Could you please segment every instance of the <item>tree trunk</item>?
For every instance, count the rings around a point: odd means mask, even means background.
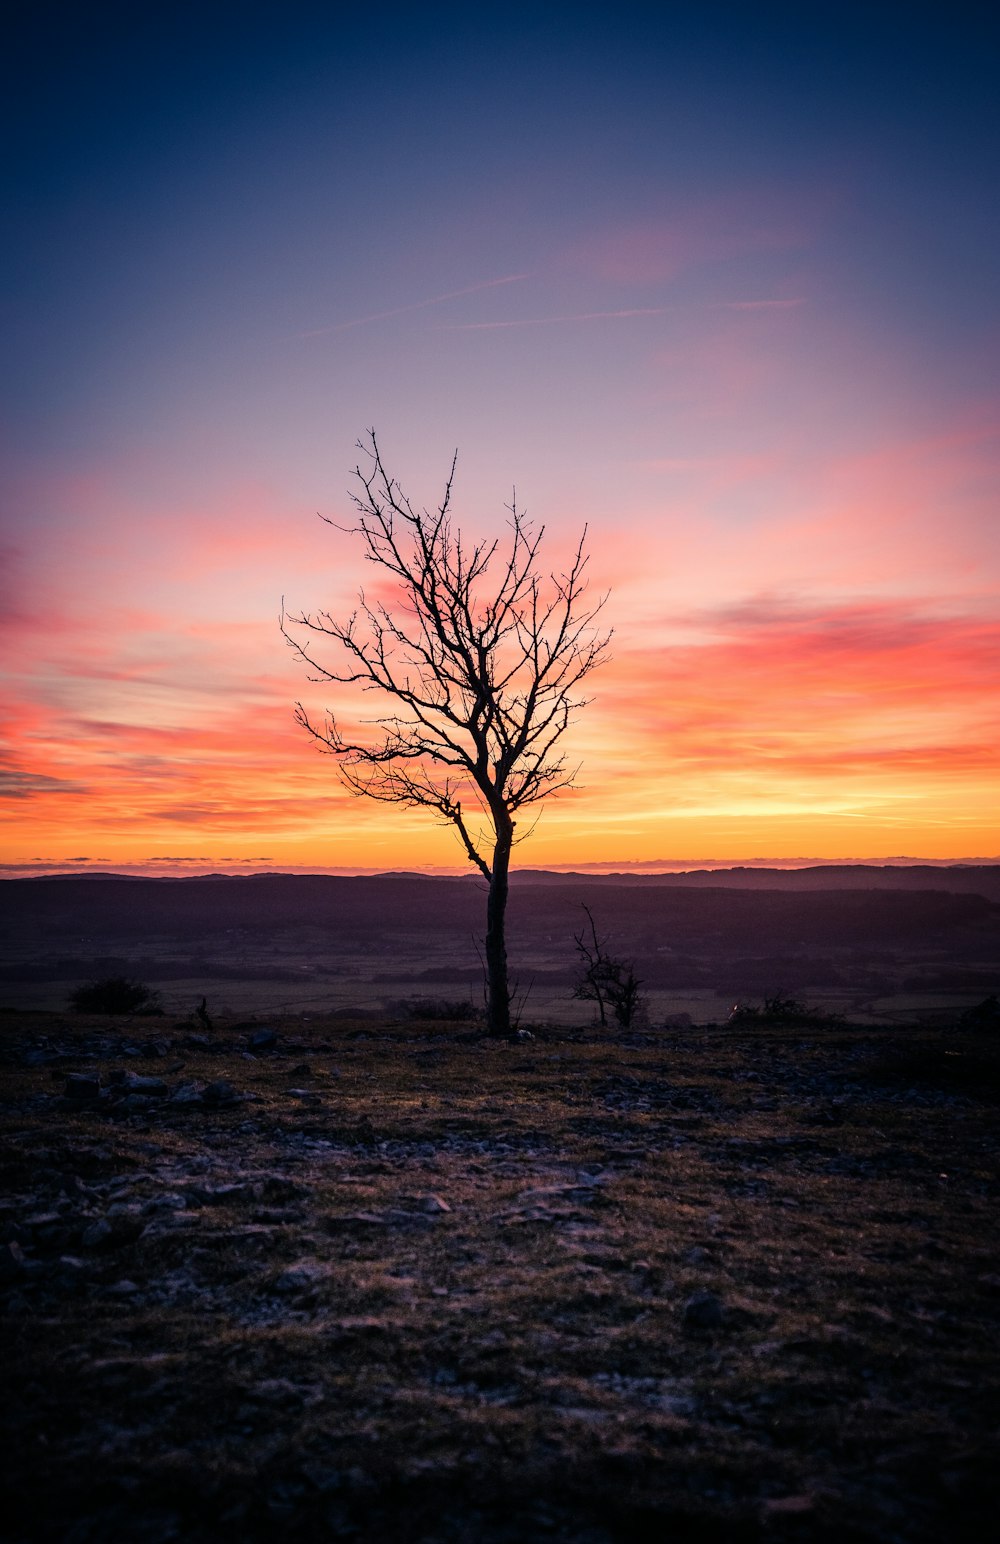
[[[510,1005],[505,928],[509,866],[514,826],[507,819],[510,830],[500,828],[494,849],[487,903],[487,927],[485,945],[487,976],[487,1031],[490,1037],[507,1038],[511,1032]]]

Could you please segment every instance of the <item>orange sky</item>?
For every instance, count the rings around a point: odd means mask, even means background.
[[[580,788],[549,803],[519,861],[533,865],[676,859],[962,857],[998,854],[997,798],[999,626],[977,589],[984,575],[961,550],[976,528],[956,493],[989,470],[993,428],[987,423],[831,466],[827,461],[808,510],[789,506],[809,471],[779,464],[621,471],[641,488],[631,520],[618,509],[613,531],[591,509],[594,582],[613,584],[606,615],[615,628],[614,659],[593,678],[594,699],[572,731],[571,751],[581,764]],[[249,486],[183,516],[136,501],[111,478],[51,492],[87,514],[80,534],[64,533],[60,559],[37,567],[6,630],[12,672],[6,731],[20,758],[4,820],[7,863],[129,865],[174,859],[182,867],[462,865],[456,841],[426,817],[359,801],[339,789],[330,759],[318,754],[291,722],[293,699],[365,713],[342,689],[309,687],[278,635],[275,615],[282,586],[299,602],[346,611],[362,572],[353,539]],[[762,482],[785,496],[742,532],[723,534],[714,509],[728,497],[745,498]],[[935,516],[939,500],[952,498],[955,520],[944,532]],[[550,533],[554,558],[573,520],[568,511]],[[661,521],[641,506],[663,482]],[[123,599],[136,572],[146,574],[145,594]],[[94,540],[102,525],[122,539]],[[343,497],[331,512],[347,518]]]

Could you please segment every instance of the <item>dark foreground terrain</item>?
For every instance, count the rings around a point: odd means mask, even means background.
[[[744,1027],[658,1031],[618,1041],[551,1031],[514,1045],[484,1043],[460,1025],[327,1021],[216,1025],[210,1036],[162,1019],[122,1021],[8,1014],[4,1018],[0,1298],[4,1312],[3,1533],[12,1541],[143,1544],[209,1540],[550,1541],[948,1541],[992,1538],[999,1498],[997,1381],[1000,1263],[993,1252],[1000,1055],[996,1030]]]

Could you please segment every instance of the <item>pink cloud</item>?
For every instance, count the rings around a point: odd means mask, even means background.
[[[1000,703],[996,690],[996,660],[1000,652],[1000,618],[936,615],[934,607],[889,602],[808,607],[764,595],[747,603],[689,616],[694,642],[661,648],[620,650],[603,689],[602,702],[612,704],[619,734],[631,754],[641,747],[641,760],[665,755],[667,766],[721,770],[734,766],[766,778],[768,766],[783,762],[786,775],[797,777],[878,769],[891,778],[905,768],[949,773],[1000,766]]]
[[[813,192],[791,196],[772,190],[758,189],[679,208],[666,215],[587,235],[563,253],[562,263],[606,282],[633,284],[665,283],[693,266],[754,254],[792,251],[810,245],[831,204],[830,196]]]

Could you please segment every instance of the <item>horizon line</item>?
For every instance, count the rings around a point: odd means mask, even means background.
[[[117,864],[112,860],[66,859],[0,863],[0,879],[99,877],[160,878],[261,877],[285,875],[299,877],[389,877],[403,875],[434,878],[481,878],[467,865],[400,865],[390,866],[273,864],[261,858],[251,860],[160,858]],[[731,872],[751,869],[793,871],[815,868],[954,868],[1000,866],[1000,856],[968,856],[940,858],[900,855],[872,857],[757,857],[737,859],[632,859],[526,864],[511,868],[512,879],[519,873],[564,875],[609,876],[621,873],[653,877],[704,872]]]

